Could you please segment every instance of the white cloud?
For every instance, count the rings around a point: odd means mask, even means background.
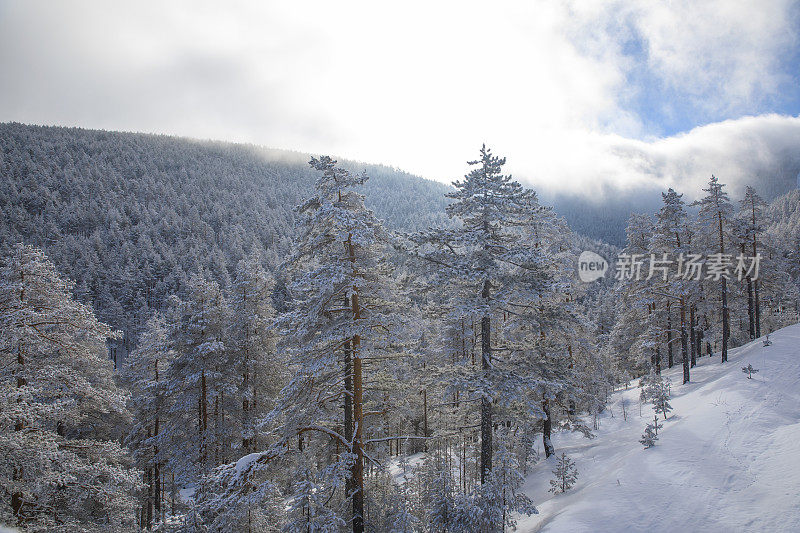
[[[774,134],[797,120],[772,116],[718,124],[726,136],[706,135],[704,128],[664,140],[649,138],[643,120],[627,107],[640,88],[627,84],[631,70],[645,65],[656,78],[712,112],[749,113],[753,103],[774,96],[783,78],[776,56],[794,40],[788,1],[771,0],[750,5],[732,1],[655,3],[642,0],[610,3],[564,2],[370,2],[237,2],[222,8],[216,2],[103,2],[97,1],[0,3],[0,120],[159,132],[242,141],[391,164],[444,182],[459,177],[484,141],[509,158],[509,168],[521,179],[551,190],[581,190],[595,194],[606,185],[630,187],[646,182],[684,179],[741,160],[728,150],[752,151],[747,142],[792,143]],[[648,57],[626,56],[624,44],[632,39],[642,40]],[[769,158],[780,152],[770,147],[758,148]]]
[[[683,134],[650,142],[630,139],[615,135],[596,135],[587,137],[580,156],[568,159],[559,165],[559,185],[552,188],[545,180],[538,184],[551,192],[567,189],[584,189],[592,198],[602,198],[608,186],[623,190],[647,189],[672,187],[686,194],[687,198],[696,198],[712,173],[728,185],[733,194],[740,194],[748,183],[763,191],[778,189],[795,177],[775,175],[783,169],[800,170],[800,118],[775,115],[763,115],[721,122],[699,127]],[[598,178],[586,183],[585,176],[592,174]]]
[[[671,86],[702,100],[703,106],[714,111],[725,110],[740,110],[776,93],[789,76],[779,71],[780,52],[796,45],[797,37],[793,19],[796,3],[792,0],[767,0],[755,2],[740,0],[709,0],[703,1],[683,0],[667,3],[638,0],[632,10],[635,27],[647,41],[649,66]]]

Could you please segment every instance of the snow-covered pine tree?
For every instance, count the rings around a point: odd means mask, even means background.
[[[658,414],[663,414],[666,420],[667,414],[674,408],[669,404],[670,394],[670,382],[669,378],[665,378],[661,375],[651,371],[648,376],[642,378],[643,386],[641,393],[641,402],[652,402],[654,411]]]
[[[292,298],[291,309],[279,318],[294,375],[277,400],[274,420],[280,421],[280,445],[287,446],[299,440],[300,453],[313,453],[321,465],[318,473],[309,474],[325,487],[333,487],[345,480],[344,502],[352,502],[352,512],[347,516],[335,515],[358,533],[364,530],[364,480],[366,404],[370,399],[364,390],[364,359],[367,354],[376,363],[399,333],[402,308],[387,260],[390,236],[373,213],[364,207],[363,196],[353,190],[368,179],[365,174],[354,174],[336,165],[336,161],[327,156],[311,159],[310,166],[321,173],[313,194],[299,209],[301,220],[294,251],[286,264],[293,280],[289,288]],[[331,501],[331,509],[341,510]]]
[[[234,413],[240,409],[234,402],[236,398],[236,374],[227,371],[230,359],[224,341],[225,327],[229,319],[229,310],[218,284],[196,274],[189,280],[186,297],[181,300],[175,298],[167,314],[170,331],[170,345],[175,355],[166,373],[167,389],[170,399],[170,409],[164,429],[161,434],[162,448],[169,449],[168,467],[182,483],[201,482],[217,466],[228,461],[234,437]]]
[[[144,472],[144,480],[148,487],[142,503],[141,521],[144,528],[150,529],[154,522],[163,521],[165,509],[161,506],[164,489],[162,485],[163,467],[165,456],[164,450],[159,451],[162,424],[169,409],[169,399],[165,371],[174,356],[169,344],[168,332],[163,315],[157,313],[147,323],[139,338],[138,346],[128,355],[120,374],[131,393],[128,405],[134,416],[134,422],[128,432],[126,441],[132,451],[138,467]]]
[[[538,379],[538,384],[529,390],[525,400],[534,404],[540,400],[544,416],[541,426],[545,456],[556,453],[551,440],[552,428],[576,430],[591,438],[589,430],[576,415],[579,409],[596,414],[605,401],[605,386],[609,374],[602,366],[594,337],[594,327],[589,319],[585,305],[587,284],[575,283],[575,258],[581,252],[576,246],[574,235],[564,221],[556,217],[549,208],[538,206],[532,225],[522,228],[523,240],[531,242],[544,259],[538,273],[542,278],[551,282],[549,290],[542,290],[531,297],[527,304],[510,306],[498,332],[498,344],[504,348],[498,367],[513,368],[515,376],[525,369],[529,378]],[[525,430],[537,415],[517,405],[513,410],[500,404],[501,414],[519,430]]]
[[[455,499],[457,488],[454,483],[452,470],[442,454],[436,454],[428,457],[422,467],[420,474],[423,488],[420,492],[421,505],[425,512],[425,519],[431,531],[440,531],[444,533],[454,532],[454,524],[456,517]]]
[[[729,259],[733,251],[730,247],[730,226],[733,213],[733,208],[727,193],[724,189],[725,185],[712,175],[706,188],[702,190],[707,194],[691,205],[699,206],[698,219],[698,232],[703,249],[707,252],[706,257],[707,263],[714,256],[724,263],[727,257]],[[719,281],[720,291],[721,339],[722,344],[721,361],[726,362],[728,358],[728,348],[730,333],[727,279],[727,275],[719,275]],[[709,277],[708,270],[705,277]]]
[[[289,501],[288,510],[289,521],[281,530],[286,533],[339,533],[348,523],[330,506],[331,494],[331,487],[324,483],[320,484],[311,471],[307,468],[301,467],[294,476],[295,480],[292,497]],[[325,479],[335,479],[339,476],[334,475],[330,476],[324,476]]]
[[[125,450],[116,441],[117,427],[125,424],[131,416],[125,407],[126,398],[113,380],[113,363],[107,359],[106,341],[115,336],[108,326],[98,321],[89,307],[76,301],[71,294],[74,285],[60,276],[42,251],[18,244],[3,269],[0,284],[0,457],[0,486],[3,497],[0,507],[0,522],[33,531],[133,531],[135,526],[136,491],[140,489],[139,474]]]
[[[627,381],[632,377],[646,373],[651,367],[651,361],[657,338],[657,324],[651,315],[654,296],[651,290],[654,280],[647,280],[649,251],[654,229],[653,222],[650,216],[642,214],[631,214],[626,228],[627,244],[618,258],[616,275],[618,282],[615,288],[617,307],[617,320],[609,337],[609,347],[615,360],[616,372],[622,381]],[[642,324],[648,324],[649,328],[642,328]]]
[[[578,474],[574,461],[567,456],[564,451],[558,458],[556,466],[552,472],[555,478],[550,481],[551,488],[548,491],[556,494],[565,492],[571,488],[577,480]]]
[[[447,207],[447,215],[461,223],[458,228],[427,231],[411,237],[418,247],[417,253],[432,266],[431,282],[448,292],[453,315],[480,324],[480,367],[470,374],[461,376],[461,388],[480,401],[481,463],[481,481],[485,482],[492,467],[492,419],[493,403],[506,404],[520,397],[516,393],[523,382],[530,386],[537,382],[525,371],[515,374],[516,369],[497,365],[493,358],[492,321],[506,313],[536,312],[535,300],[553,290],[553,279],[547,273],[548,261],[542,249],[522,241],[523,228],[533,234],[537,223],[544,225],[550,222],[549,211],[539,205],[533,191],[527,190],[501,171],[506,159],[495,156],[484,145],[480,151],[480,159],[468,162],[473,169],[460,181],[454,182],[455,191],[446,195],[455,201]]]
[[[230,292],[231,319],[227,331],[231,364],[238,377],[236,403],[240,411],[239,431],[241,443],[235,455],[242,456],[261,449],[256,422],[264,417],[274,406],[272,402],[285,383],[285,362],[278,361],[275,347],[276,335],[272,328],[275,316],[272,300],[274,284],[272,278],[263,268],[258,254],[239,261]]]
[[[764,230],[763,225],[763,210],[767,204],[757,193],[754,187],[747,185],[744,196],[740,201],[740,209],[739,216],[746,221],[746,238],[748,251],[752,253],[753,258],[759,253],[759,242]],[[746,278],[748,297],[748,307],[749,335],[751,339],[761,337],[761,310],[758,280],[752,281],[752,273],[748,272]]]
[[[657,430],[654,424],[647,424],[644,432],[639,442],[643,445],[645,449],[655,446],[658,439]],[[659,424],[658,427],[662,427]]]
[[[676,266],[681,267],[680,262],[688,260],[695,251],[693,247],[694,234],[688,219],[682,195],[670,188],[666,193],[662,193],[663,204],[657,214],[650,243],[650,254],[656,254],[656,260],[661,261],[660,265],[668,268],[666,279],[663,272],[656,269],[657,264],[652,264],[654,277],[650,281],[649,293],[656,312],[660,315],[659,322],[663,318],[662,328],[666,342],[667,366],[671,368],[674,362],[673,352],[680,351],[684,370],[684,382],[688,381],[691,364],[689,339],[695,331],[695,324],[691,319],[691,309],[697,306],[700,285],[697,281],[685,279],[684,272],[678,272]]]

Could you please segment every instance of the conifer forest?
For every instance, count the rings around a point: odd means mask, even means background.
[[[443,7],[308,6],[312,11],[242,1],[229,6],[18,2],[0,2],[0,134],[0,532],[490,533],[512,531],[799,531],[800,525],[800,113],[792,39],[800,38],[796,3],[655,6],[641,2],[590,7],[579,2]]]

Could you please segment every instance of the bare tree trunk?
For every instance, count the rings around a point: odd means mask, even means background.
[[[754,311],[753,288],[752,279],[749,273],[746,276],[746,281],[748,301],[748,326],[749,337],[751,340],[755,338],[755,316]],[[741,253],[744,257],[746,245],[743,241],[741,245]]]
[[[247,453],[253,452],[252,445],[252,439],[249,434],[251,427],[251,415],[250,411],[251,407],[250,401],[248,397],[250,392],[250,356],[249,349],[250,343],[249,339],[250,335],[250,328],[245,324],[245,339],[243,369],[243,379],[242,388],[244,392],[242,400],[242,448]],[[242,290],[242,299],[244,306],[246,306],[247,298],[246,290]]]
[[[690,366],[692,367],[696,366],[696,336],[695,313],[695,308],[693,304],[690,307]]]
[[[728,361],[728,345],[730,333],[727,292],[727,281],[725,277],[721,277],[722,306],[723,334],[722,343],[723,341],[722,350],[722,361],[723,363]]]
[[[554,447],[551,440],[552,426],[552,420],[549,406],[549,402],[547,399],[543,399],[542,408],[546,417],[543,421],[543,446],[545,450],[546,457],[549,457],[555,453]]]
[[[761,338],[761,320],[760,293],[759,289],[760,283],[757,279],[754,283],[754,296],[755,318],[755,330],[756,338]]]
[[[672,368],[674,364],[673,348],[672,343],[672,324],[670,306],[671,308],[671,304],[669,301],[667,304],[667,340],[668,362],[668,368]]]
[[[487,475],[492,469],[492,408],[490,399],[484,396],[481,401],[481,483],[485,483]],[[491,353],[490,334],[491,328],[490,321],[490,317],[484,316],[481,321],[481,334],[482,368],[484,375],[488,374],[491,367]],[[482,296],[486,301],[490,296],[490,285],[487,279],[483,287]]]
[[[730,334],[727,295],[727,279],[723,276],[721,280],[722,320],[723,321],[722,344],[722,363],[727,362],[728,358],[728,342]],[[724,241],[722,221],[722,213],[718,211],[718,222],[720,249],[720,253],[724,255]]]
[[[690,381],[690,364],[688,352],[688,342],[685,318],[685,302],[681,298],[681,321],[680,319],[682,353],[683,375],[683,383],[686,383]]]
[[[363,432],[364,419],[363,414],[363,396],[362,361],[359,353],[360,341],[360,335],[353,335],[351,345],[353,360],[353,414],[355,427],[353,442],[353,451],[356,457],[352,468],[354,488],[353,501],[353,516],[352,527],[353,533],[363,533],[364,529],[364,465]],[[356,322],[361,319],[361,313],[358,295],[354,286],[351,301],[353,318]],[[355,270],[355,252],[350,237],[347,238],[348,249],[351,261]]]
[[[758,339],[761,335],[760,311],[759,290],[759,284],[758,280],[754,280],[754,293],[755,327],[755,335]],[[755,232],[756,222],[756,209],[755,202],[753,202],[752,209],[752,224],[753,230],[752,252],[754,259],[757,255],[757,237]]]
[[[348,440],[353,438],[353,396],[352,361],[351,342],[347,341],[344,346],[344,363],[345,385],[344,408],[344,435]],[[347,475],[345,482],[345,488],[348,499],[353,494],[354,486],[353,471],[351,470]],[[350,307],[350,300],[345,296],[344,301],[345,307]]]
[[[655,370],[657,375],[661,375],[661,359],[660,346],[656,344],[655,361]],[[573,410],[574,412],[574,407]]]
[[[203,472],[205,473],[207,462],[207,433],[208,421],[207,398],[207,386],[205,372],[202,370],[201,379],[200,412],[200,465]]]

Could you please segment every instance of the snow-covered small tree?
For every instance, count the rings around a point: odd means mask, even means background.
[[[200,491],[195,494],[197,513],[211,531],[241,531],[245,533],[253,533],[261,531],[277,531],[286,518],[286,503],[277,484],[267,478],[268,470],[260,468],[266,461],[266,457],[258,453],[254,453],[243,456],[235,462],[216,468],[205,480]],[[307,471],[300,471],[301,476],[307,475]]]
[[[644,432],[639,442],[643,445],[645,449],[655,446],[657,439],[658,441],[657,429],[663,426],[655,423],[653,424],[647,424]]]
[[[454,485],[452,470],[441,454],[437,454],[427,459],[423,465],[420,473],[424,489],[421,493],[422,506],[425,510],[427,523],[432,531],[440,531],[446,533],[454,531],[456,487]]]
[[[642,402],[652,402],[654,411],[658,414],[663,414],[665,420],[669,412],[673,409],[669,402],[670,396],[670,382],[669,378],[664,378],[659,374],[651,373],[647,378],[641,394]]]
[[[751,364],[748,364],[748,366],[742,368],[742,372],[746,374],[747,374],[748,379],[752,379],[752,374],[759,372],[759,370],[754,368]]]
[[[577,469],[573,460],[568,457],[564,451],[558,458],[556,466],[552,472],[555,478],[550,481],[551,488],[548,491],[556,494],[565,492],[571,488],[576,482],[578,475]]]

